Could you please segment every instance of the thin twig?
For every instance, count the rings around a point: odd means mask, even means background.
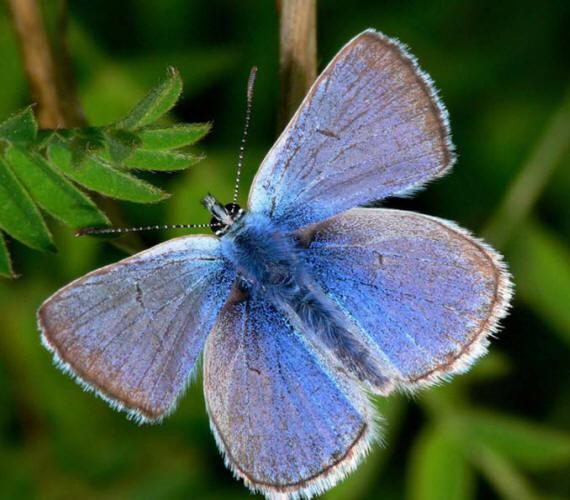
[[[485,228],[482,235],[499,248],[505,246],[516,230],[529,214],[544,189],[570,143],[570,91],[564,102],[555,114],[546,130],[530,156],[528,161],[522,168],[518,176],[512,183],[503,200]]]
[[[77,90],[76,79],[73,70],[72,60],[68,46],[67,37],[68,20],[69,16],[68,11],[68,4],[67,0],[60,0],[59,7],[56,30],[56,36],[53,37],[52,44],[52,52],[56,65],[56,76],[58,80],[59,98],[60,104],[63,108],[67,126],[72,127],[87,126],[87,121],[82,108]]]
[[[21,52],[23,57],[24,65],[32,96],[37,105],[37,115],[40,128],[56,128],[77,126],[83,124],[82,116],[72,87],[63,83],[67,78],[66,72],[58,72],[58,64],[48,37],[41,11],[36,0],[8,0]],[[58,52],[65,49],[65,44],[61,43],[57,45]],[[67,55],[61,55],[62,59],[67,59]],[[57,35],[63,36],[61,32]]]
[[[65,37],[67,22],[67,0],[61,0],[58,20],[52,45],[47,34],[45,23],[36,0],[8,0],[12,15],[19,44],[22,54],[25,68],[33,99],[37,104],[37,118],[41,128],[66,128],[87,126],[77,95],[76,87]],[[127,225],[117,202],[94,193],[95,199],[118,225]],[[139,250],[143,247],[141,239],[136,234],[129,234],[122,241],[113,243],[129,253]]]
[[[316,77],[316,0],[282,0],[278,4],[280,11],[280,101],[278,125],[280,131],[284,128],[302,100]]]

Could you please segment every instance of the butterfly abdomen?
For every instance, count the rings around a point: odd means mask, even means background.
[[[285,233],[280,232],[268,218],[256,214],[248,213],[239,221],[232,228],[222,239],[225,254],[234,264],[241,280],[248,285],[249,293],[260,294],[277,308],[289,315],[294,315],[289,319],[301,329],[303,334],[317,339],[319,345],[323,346],[351,373],[361,381],[367,381],[381,392],[388,382],[373,361],[374,357],[367,346],[347,327],[346,320],[329,298],[312,284],[312,280],[299,256],[297,243]]]
[[[342,364],[345,368],[360,380],[368,382],[379,391],[383,391],[389,383],[388,379],[382,375],[368,347],[347,327],[344,319],[329,300],[319,290],[314,290],[307,286],[301,285],[296,293],[288,299],[288,304],[297,316],[303,327],[304,332],[308,335],[314,335]]]

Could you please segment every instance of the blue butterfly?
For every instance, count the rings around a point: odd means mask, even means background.
[[[203,350],[204,396],[212,430],[228,467],[251,489],[270,497],[293,498],[321,493],[346,476],[361,461],[378,435],[376,416],[368,395],[414,391],[466,370],[484,352],[510,302],[510,277],[498,253],[451,222],[408,211],[362,207],[382,198],[406,195],[447,172],[455,161],[447,115],[430,79],[401,44],[370,29],[351,40],[322,72],[291,121],[258,169],[245,211],[234,203],[223,206],[210,194],[204,200],[217,236],[193,235],[174,239],[82,277],[55,293],[40,307],[38,315],[43,343],[53,353],[58,366],[71,373],[83,385],[141,422],[158,421],[170,413],[191,379]]]

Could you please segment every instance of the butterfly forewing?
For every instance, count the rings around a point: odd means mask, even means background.
[[[284,228],[293,229],[324,219],[348,209],[393,195],[403,194],[446,172],[454,161],[446,114],[428,77],[418,67],[413,57],[397,42],[369,29],[357,37],[343,48],[318,78],[290,123],[262,163],[251,190],[249,204],[252,211],[265,213]]]
[[[367,399],[339,372],[333,378],[329,370],[281,314],[260,298],[249,298],[238,302],[229,302],[222,312],[207,342],[204,360],[204,391],[212,428],[229,467],[251,488],[269,496],[284,493],[309,494],[323,491],[349,472],[366,452],[375,431]]]
[[[75,374],[84,385],[97,391],[110,402],[141,420],[157,420],[170,411],[186,384],[210,330],[228,294],[235,275],[222,258],[219,241],[215,237],[191,236],[172,240],[117,263],[95,271],[75,281],[52,296],[40,307],[38,317],[44,343],[53,352],[61,366]]]
[[[297,232],[306,248],[303,253],[317,282],[344,309],[345,313],[381,350],[387,373],[396,373],[396,387],[407,389],[437,380],[443,376],[467,369],[474,359],[485,352],[489,336],[496,328],[498,320],[505,314],[510,296],[510,279],[497,253],[452,223],[416,213],[395,210],[359,208],[351,210]]]

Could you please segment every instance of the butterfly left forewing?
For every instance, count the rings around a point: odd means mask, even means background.
[[[429,77],[419,69],[414,58],[397,42],[371,29],[357,36],[339,52],[314,83],[297,112],[263,162],[254,181],[249,198],[250,209],[267,215],[282,227],[293,229],[321,220],[348,209],[390,196],[406,193],[443,174],[451,167],[454,158],[446,112],[439,99]]]
[[[204,391],[211,427],[228,466],[254,491],[259,491],[270,497],[284,494],[309,496],[324,491],[350,472],[365,454],[374,435],[374,420],[365,395],[360,393],[350,380],[339,372],[333,373],[280,313],[262,299],[243,296],[237,300],[230,300],[222,312],[207,342],[204,357]]]
[[[408,389],[431,383],[449,375],[466,370],[474,360],[485,352],[491,334],[495,331],[509,304],[511,292],[510,277],[501,258],[495,251],[454,224],[443,220],[416,213],[396,210],[359,208],[351,210],[298,231],[297,237],[305,248],[302,253],[317,284],[339,305],[361,334],[376,345],[380,351],[379,363],[385,365],[385,373],[391,373],[396,387]]]
[[[187,383],[206,338],[228,294],[235,275],[222,258],[219,241],[214,237],[190,236],[172,240],[119,262],[90,273],[60,290],[44,302],[37,314],[43,342],[54,355],[58,366],[73,374],[84,387],[95,391],[113,405],[128,412],[140,421],[158,420],[171,411]]]

